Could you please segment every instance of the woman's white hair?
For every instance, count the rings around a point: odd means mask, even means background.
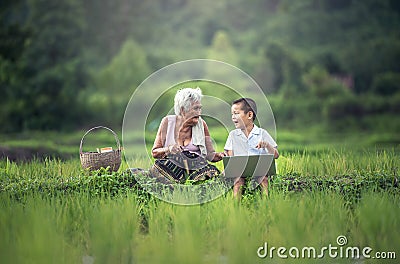
[[[198,87],[195,88],[183,88],[177,91],[177,92],[174,99],[174,111],[176,115],[180,115],[181,113],[181,109],[183,108],[184,113],[189,111],[192,104],[192,103],[197,102],[201,102],[202,94],[202,90]]]

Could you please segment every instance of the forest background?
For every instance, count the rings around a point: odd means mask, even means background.
[[[368,144],[400,145],[400,118],[400,2],[393,0],[366,0],[362,1],[340,0],[256,0],[252,1],[236,0],[203,1],[183,0],[150,1],[128,0],[60,0],[56,1],[34,0],[3,0],[0,5],[0,130],[3,151],[19,144],[14,142],[39,135],[42,140],[48,131],[64,135],[74,132],[82,136],[82,131],[99,124],[114,128],[119,134],[127,102],[135,90],[150,74],[170,64],[184,60],[204,58],[223,61],[238,67],[255,79],[266,95],[274,113],[278,132],[287,131],[289,136],[283,139],[298,141],[325,136],[342,140],[350,135],[357,143],[363,134]],[[161,116],[148,129],[154,132]],[[164,112],[171,107],[166,104]]]

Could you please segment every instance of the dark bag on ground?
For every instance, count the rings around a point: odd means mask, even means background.
[[[208,163],[206,159],[194,153],[187,151],[183,151],[178,153],[168,155],[166,159],[157,159],[154,164],[150,169],[150,174],[154,177],[159,179],[163,177],[170,181],[170,182],[183,183],[189,180],[194,182],[203,181],[218,176],[221,172],[213,165]]]

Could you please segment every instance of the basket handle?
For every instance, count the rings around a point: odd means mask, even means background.
[[[80,148],[79,150],[81,155],[82,153],[82,151],[83,141],[86,135],[93,130],[100,128],[103,128],[108,130],[113,134],[117,144],[117,149],[119,150],[121,149],[120,145],[120,141],[119,141],[118,137],[114,131],[107,127],[103,126],[98,126],[94,127],[88,130],[83,136],[80,143]]]

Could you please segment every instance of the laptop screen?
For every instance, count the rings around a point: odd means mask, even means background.
[[[270,170],[270,168],[274,158],[273,154],[260,154],[262,155],[242,156],[229,156],[223,157],[224,173],[226,178],[231,178],[244,177],[248,178],[261,177],[266,176]]]

